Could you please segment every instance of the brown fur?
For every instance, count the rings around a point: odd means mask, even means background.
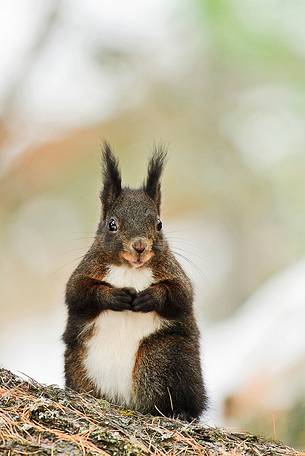
[[[108,146],[104,149],[104,188],[102,194],[103,209],[95,240],[91,247],[68,281],[66,293],[66,301],[68,308],[68,322],[63,338],[66,345],[65,362],[66,385],[80,392],[92,392],[96,397],[100,395],[86,374],[84,363],[87,342],[94,333],[94,320],[105,310],[117,311],[126,310],[133,312],[156,312],[162,319],[163,323],[161,328],[140,342],[133,369],[132,401],[135,408],[143,412],[195,419],[206,409],[206,397],[200,364],[199,341],[199,333],[193,313],[193,291],[190,281],[172,253],[162,232],[157,228],[159,219],[161,191],[159,181],[165,156],[163,151],[152,158],[148,170],[148,176],[144,188],[136,190],[121,187],[121,179],[118,165]],[[114,288],[104,280],[110,266],[123,264],[132,267],[129,262],[132,257],[150,267],[153,273],[154,284],[137,294],[135,290]],[[143,254],[134,251],[132,246],[135,239],[144,239],[147,248]],[[114,220],[117,228],[115,233],[109,229],[109,220]]]
[[[88,378],[84,367],[83,362],[85,355],[85,345],[86,341],[90,339],[94,331],[93,324],[88,330],[84,331],[79,334],[79,343],[74,347],[67,348],[65,352],[65,362],[66,382],[66,386],[71,388],[77,391],[83,392],[90,393],[96,396],[98,395],[94,385]]]

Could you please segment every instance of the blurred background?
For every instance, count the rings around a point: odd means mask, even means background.
[[[64,290],[67,279],[92,241],[99,216],[100,152],[102,139],[110,141],[120,159],[124,180],[135,187],[142,182],[148,157],[154,142],[164,141],[169,147],[169,159],[163,186],[163,222],[174,251],[194,282],[196,290],[196,309],[201,327],[204,370],[210,397],[209,423],[242,429],[281,439],[300,448],[305,447],[305,151],[305,2],[282,0],[154,0],[144,3],[139,1],[62,0],[1,0],[0,31],[0,265],[1,285],[0,364],[44,382],[63,384],[62,345],[60,339],[65,323]]]

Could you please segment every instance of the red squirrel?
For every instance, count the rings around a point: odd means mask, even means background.
[[[145,413],[175,417],[190,420],[197,418],[206,410],[207,398],[202,376],[200,361],[199,332],[193,312],[193,289],[190,281],[170,249],[164,233],[160,217],[161,189],[160,180],[166,155],[162,148],[157,148],[149,162],[147,176],[143,186],[137,189],[122,186],[119,165],[109,146],[106,142],[103,147],[103,188],[100,195],[102,206],[101,216],[94,242],[68,281],[66,291],[66,302],[68,310],[68,319],[63,338],[66,346],[65,355],[65,372],[66,386],[81,392],[89,392],[96,396]]]

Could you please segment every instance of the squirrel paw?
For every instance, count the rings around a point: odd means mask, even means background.
[[[135,288],[131,287],[125,287],[120,290],[124,290],[127,293],[134,298],[137,296],[137,292]]]
[[[146,312],[155,311],[157,308],[158,302],[151,291],[152,290],[143,290],[142,292],[138,293],[138,294],[134,299],[132,305],[132,310],[136,312]]]
[[[117,289],[113,289],[111,293],[111,297],[108,308],[111,310],[116,311],[130,310],[132,309],[131,305],[133,300],[133,296],[131,291],[132,289],[123,288],[119,288]]]

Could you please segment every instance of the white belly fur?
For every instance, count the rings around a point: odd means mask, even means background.
[[[137,313],[129,311],[116,312],[112,311],[105,311],[98,316],[94,323],[94,333],[87,344],[87,351],[85,359],[85,365],[88,377],[93,381],[100,393],[110,400],[128,405],[131,401],[132,385],[132,373],[134,366],[136,354],[141,340],[161,327],[161,320],[154,312],[144,313]],[[134,269],[127,266],[112,266],[104,280],[116,287],[134,287],[137,291],[141,291],[153,283],[153,276],[150,269]]]

